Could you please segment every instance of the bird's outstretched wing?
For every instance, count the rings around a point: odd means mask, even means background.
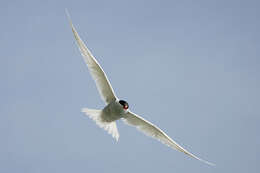
[[[150,136],[158,140],[164,144],[174,149],[184,153],[192,157],[205,163],[211,165],[215,165],[207,161],[201,159],[189,152],[182,147],[174,141],[165,133],[159,128],[154,125],[148,121],[137,115],[129,111],[123,119],[126,124],[134,126],[139,130],[144,133],[148,136]]]
[[[66,10],[67,13],[71,28],[79,48],[84,60],[87,65],[90,72],[96,84],[98,91],[105,103],[107,103],[107,104],[116,99],[113,89],[105,73],[97,61],[86,46],[79,36],[74,26],[73,25],[71,20],[67,11]]]

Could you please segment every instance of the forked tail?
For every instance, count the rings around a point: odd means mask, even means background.
[[[95,121],[97,125],[101,128],[102,128],[109,132],[108,133],[112,135],[112,137],[116,139],[117,142],[119,138],[119,133],[117,129],[116,122],[104,122],[101,117],[102,111],[102,110],[91,109],[87,108],[83,108],[82,111],[83,112],[87,115],[94,121]]]

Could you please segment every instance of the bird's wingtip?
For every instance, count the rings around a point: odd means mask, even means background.
[[[65,12],[68,18],[70,19],[70,15],[67,8],[65,8]]]
[[[207,164],[208,165],[212,166],[216,166],[216,164],[210,162],[199,158],[196,158],[199,160]]]
[[[65,8],[65,12],[70,23],[72,26],[72,22],[71,17],[69,13],[67,8]]]
[[[198,157],[191,153],[187,152],[184,153],[204,163],[211,166],[216,166],[216,164],[210,162],[202,159]]]
[[[204,161],[205,163],[211,166],[216,166],[216,164],[206,161]]]

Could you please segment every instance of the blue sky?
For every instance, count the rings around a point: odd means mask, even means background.
[[[0,76],[2,80],[0,87],[0,172],[10,173],[17,172],[35,173],[70,172],[151,172],[247,172],[256,173],[260,171],[259,158],[260,86],[260,38],[259,9],[260,5],[258,1],[185,1],[76,1],[13,1],[0,1],[1,38],[0,43],[1,51]],[[80,112],[82,107],[102,109],[104,105],[75,43],[65,12],[65,7],[69,10],[74,24],[81,37],[86,43],[107,74],[118,97],[128,101],[131,110],[162,128],[171,137],[191,152],[218,165],[211,167],[167,147],[119,121],[118,126],[120,136],[118,144],[104,131],[100,129],[87,117]]]

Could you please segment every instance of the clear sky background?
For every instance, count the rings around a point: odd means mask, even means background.
[[[90,172],[107,173],[157,172],[200,173],[245,172],[256,173],[260,172],[260,140],[259,136],[260,110],[260,22],[260,1],[217,0],[213,1],[202,0],[196,1],[143,1],[139,0],[123,1],[111,1],[67,0],[63,1],[39,0],[24,1],[20,0],[0,1],[0,36],[0,75],[1,79],[0,92],[0,172],[5,173],[69,173],[73,172],[82,173]],[[80,112],[82,107],[97,108],[101,110],[104,106],[93,81],[75,43],[65,12],[65,7],[69,10],[74,24],[83,40],[84,40],[107,74],[118,97],[127,100],[132,110],[160,127],[175,140],[194,154],[217,165],[212,167],[171,149],[119,121],[118,126],[120,138],[118,143],[108,134]]]

